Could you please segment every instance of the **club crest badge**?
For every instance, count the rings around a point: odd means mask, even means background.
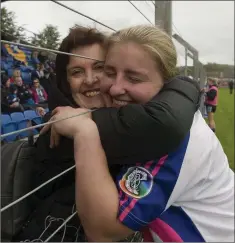
[[[122,178],[119,182],[119,185],[122,191],[132,197],[138,199],[142,198],[148,195],[152,188],[153,184],[153,177],[149,171],[142,167],[135,166],[137,167],[132,167],[128,169],[128,171],[124,174]]]

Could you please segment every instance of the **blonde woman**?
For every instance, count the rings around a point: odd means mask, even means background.
[[[14,69],[13,72],[13,74],[11,78],[10,77],[11,83],[14,83],[15,79],[19,77],[21,77],[21,71],[18,69]]]
[[[81,221],[88,239],[92,241],[117,241],[130,235],[135,231],[142,231],[146,241],[180,242],[225,241],[234,241],[234,174],[229,168],[228,162],[220,143],[202,117],[201,112],[197,111],[190,131],[175,151],[144,163],[139,163],[138,157],[134,165],[121,166],[114,182],[108,168],[107,158],[101,143],[99,130],[89,114],[53,124],[52,129],[59,134],[74,139],[74,154],[76,166],[76,203]],[[150,101],[156,93],[160,94],[165,82],[173,77],[176,64],[176,53],[175,48],[170,37],[158,28],[151,26],[137,26],[125,29],[111,36],[104,68],[104,76],[101,86],[104,92],[110,92],[114,106],[119,107],[128,105],[132,107]],[[74,109],[70,107],[60,107],[53,111],[54,119],[58,119],[82,112],[87,109]],[[139,129],[145,131],[145,121]],[[185,108],[182,104],[178,111],[179,112]],[[133,122],[141,117],[132,117]],[[133,124],[131,120],[126,129]],[[143,139],[136,136],[136,140]],[[173,96],[173,92],[168,94]]]

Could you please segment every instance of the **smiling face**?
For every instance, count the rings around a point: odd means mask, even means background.
[[[155,62],[150,54],[139,45],[132,42],[128,42],[126,43],[120,43],[112,45],[109,49],[106,58],[104,69],[103,82],[102,80],[101,88],[102,92],[108,92],[112,96],[113,102],[113,107],[119,107],[124,106],[130,103],[135,103],[142,104],[148,102],[152,98],[160,91],[163,86],[163,79],[159,70]]]
[[[83,47],[79,47],[71,51],[72,54],[76,54],[84,56],[91,57],[99,61],[92,60],[71,56],[70,56],[68,64],[66,68],[67,74],[67,79],[69,84],[73,99],[79,106],[86,108],[90,108],[97,107],[95,108],[103,107],[105,104],[103,97],[100,92],[100,80],[102,76],[104,63],[105,55],[106,54],[104,49],[101,45],[97,44],[89,45]]]
[[[14,82],[18,87],[19,85],[19,87],[23,85],[23,82],[21,77],[15,77]]]
[[[35,88],[37,88],[41,85],[40,84],[38,79],[34,79],[36,80],[33,80],[33,84]]]

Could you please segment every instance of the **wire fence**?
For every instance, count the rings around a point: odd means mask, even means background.
[[[39,237],[38,239],[30,240],[25,240],[25,242],[46,242],[50,241],[60,230],[64,228],[64,232],[61,241],[63,242],[66,230],[67,224],[72,218],[74,218],[77,213],[75,210],[67,219],[59,219],[52,217],[48,218],[49,216],[45,219],[46,222],[49,218],[50,223],[46,225],[45,229]],[[16,200],[7,205],[1,209],[1,214],[15,205],[21,202],[28,197],[36,192],[40,189],[46,186],[53,181],[59,178],[75,168],[75,165],[74,165],[48,180],[37,187]],[[1,43],[6,44],[20,46],[34,50],[38,50],[50,52],[57,54],[61,54],[66,55],[87,59],[98,61],[101,61],[95,59],[91,57],[83,56],[75,54],[63,52],[56,50],[45,48],[38,46],[19,43],[13,42],[11,41],[1,40]],[[56,122],[62,121],[66,119],[71,119],[75,117],[83,115],[89,112],[93,112],[95,110],[90,110],[73,116],[67,117],[57,120],[51,121],[37,125],[29,127],[5,134],[1,134],[1,139],[5,138],[8,136],[42,127],[46,125],[50,125]],[[71,11],[93,21],[102,26],[113,31],[117,31],[109,26],[76,10],[73,9],[58,1],[51,0],[51,1],[67,10]],[[41,239],[43,235],[50,225],[54,220],[60,220],[63,222],[48,238],[43,241]],[[137,241],[142,241],[141,233],[137,232],[134,235],[125,240],[132,241],[130,242]],[[152,24],[150,20],[130,1],[129,1],[132,6],[151,24]],[[77,236],[79,233],[79,228],[77,231]],[[74,226],[69,226],[72,227]]]
[[[1,209],[1,213],[3,213],[7,210],[36,192],[40,189],[46,186],[53,181],[59,178],[75,168],[75,165],[74,165],[55,176],[21,197],[2,208]],[[63,52],[56,50],[45,48],[38,46],[30,45],[3,40],[1,40],[1,43],[6,44],[20,46],[36,50],[51,52],[56,54],[60,54],[72,56],[80,58],[88,59],[97,61],[101,61],[90,57],[69,53]],[[89,112],[93,112],[95,110],[87,110],[89,111],[75,115],[57,120],[54,120],[30,127],[16,131],[5,134],[1,134],[1,139],[11,135],[27,131],[33,130],[33,129],[42,127],[46,125],[50,125],[57,122],[83,115]],[[47,242],[51,240],[54,236],[56,234],[62,229],[67,227],[67,223],[78,213],[76,211],[72,211],[71,215],[66,219],[62,219],[63,223],[44,241],[41,240],[41,236],[44,234],[44,230],[41,235],[38,239],[32,240],[32,242]],[[51,1],[67,10],[71,11],[86,18],[91,20],[104,27],[113,31],[117,31],[115,29],[103,23],[80,12],[69,7],[62,3],[57,1],[51,0]],[[135,234],[127,239],[125,240],[132,241],[142,241],[141,233],[137,232]],[[152,25],[154,24],[147,18],[145,14],[130,1],[128,2]],[[155,3],[152,1],[150,2],[155,9]],[[51,217],[49,221],[52,222],[55,218]],[[25,240],[25,242],[29,242],[31,240]],[[45,230],[49,227],[47,224]],[[77,229],[77,234],[79,233],[79,229]],[[62,240],[64,239],[64,234]],[[48,220],[48,218],[45,219]]]

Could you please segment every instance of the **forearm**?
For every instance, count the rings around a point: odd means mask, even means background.
[[[76,170],[76,202],[78,213],[87,236],[93,240],[109,241],[113,237],[106,236],[110,233],[110,227],[117,222],[118,198],[118,193],[115,184],[111,178],[107,164],[106,157],[102,147],[97,128],[95,134],[86,136],[81,135],[74,138]]]

